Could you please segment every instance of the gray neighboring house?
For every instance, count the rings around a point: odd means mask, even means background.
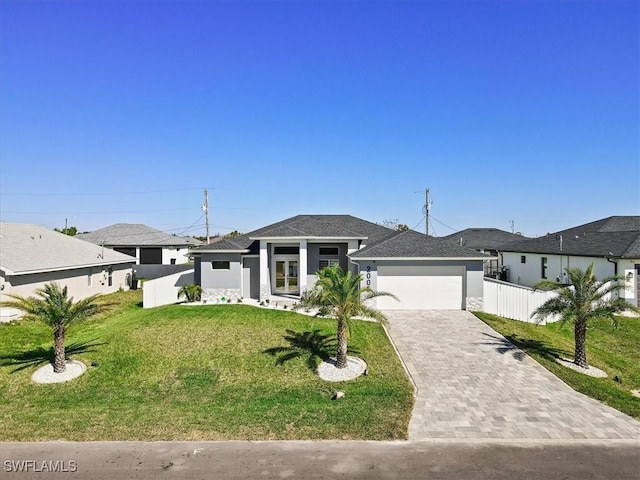
[[[485,276],[496,278],[507,279],[502,269],[502,264],[498,252],[503,245],[527,238],[518,233],[516,234],[495,228],[468,228],[455,233],[441,238],[452,241],[459,245],[496,257],[485,264]]]
[[[136,224],[118,223],[95,231],[76,235],[77,238],[135,257],[139,265],[177,265],[184,264],[189,262],[188,252],[190,248],[203,244],[199,240],[189,237],[174,236],[142,224]]]
[[[481,309],[483,297],[483,264],[492,257],[442,239],[430,237],[414,231],[399,232],[349,215],[299,215],[234,238],[227,238],[212,244],[194,248],[191,253],[195,260],[195,281],[203,287],[205,301],[217,301],[244,297],[265,300],[273,295],[296,297],[314,286],[317,271],[327,266],[338,264],[343,268],[363,275],[363,284],[377,290],[388,291],[397,295],[400,301],[382,297],[377,300],[377,307],[383,309]]]
[[[624,275],[624,288],[619,294],[633,305],[640,305],[640,283],[637,278],[640,273],[640,216],[613,216],[536,238],[519,240],[502,246],[500,252],[504,266],[508,268],[508,281],[531,287],[542,279],[556,280],[565,283],[567,279],[565,267],[578,267],[584,269],[593,262],[596,278],[602,278],[612,275]]]
[[[121,288],[126,289],[131,278],[132,265],[136,263],[134,258],[40,226],[29,224],[0,222],[0,299],[7,300],[6,294],[16,294],[28,297],[51,280],[68,287],[69,294],[77,300],[95,294],[104,294],[114,292]]]

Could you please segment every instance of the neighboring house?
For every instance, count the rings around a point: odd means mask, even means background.
[[[498,258],[493,259],[485,264],[485,276],[500,278],[502,264],[498,255],[499,248],[503,245],[512,242],[525,238],[520,233],[516,234],[495,228],[469,228],[441,238],[449,240],[457,244]]]
[[[24,296],[34,295],[35,290],[52,281],[68,287],[69,294],[77,300],[95,294],[104,294],[114,292],[121,288],[127,288],[135,258],[93,244],[37,225],[0,222],[0,299],[7,300],[6,294],[16,294]]]
[[[508,278],[510,282],[531,287],[540,280],[547,279],[563,282],[567,280],[565,268],[570,267],[586,268],[589,264],[594,263],[596,278],[603,278],[614,274],[625,276],[625,287],[619,295],[634,305],[639,305],[640,287],[638,280],[640,269],[640,216],[613,216],[533,239],[525,239],[502,246],[501,253],[504,266],[508,268]]]
[[[348,215],[299,215],[242,235],[195,248],[190,253],[195,259],[195,280],[204,290],[204,300],[215,301],[248,297],[267,301],[271,295],[297,296],[314,286],[316,272],[325,267],[337,264],[344,268],[363,275],[363,284],[374,289],[393,293],[399,297],[399,302],[387,297],[377,298],[377,307],[383,309],[476,309],[482,307],[483,291],[483,262],[491,258],[473,250],[413,231],[400,232]]]
[[[203,243],[191,237],[183,237],[171,235],[142,224],[133,224],[119,223],[89,233],[77,234],[77,238],[135,257],[140,265],[177,265],[189,262],[188,253],[190,248]]]

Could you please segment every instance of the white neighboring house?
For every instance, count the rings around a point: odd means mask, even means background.
[[[192,237],[182,237],[168,234],[143,224],[136,224],[118,223],[95,231],[76,235],[77,238],[135,257],[137,264],[148,265],[178,265],[187,263],[191,260],[187,255],[191,247],[203,244]]]
[[[536,238],[521,240],[501,246],[502,264],[508,268],[508,281],[514,283],[530,287],[542,279],[547,279],[565,282],[567,278],[565,268],[570,267],[578,267],[584,269],[593,263],[597,280],[612,275],[624,276],[624,289],[620,290],[619,295],[633,305],[639,306],[640,288],[638,277],[640,270],[640,216],[613,216]]]
[[[11,300],[6,294],[16,294],[24,296],[33,295],[37,289],[52,281],[68,288],[70,296],[77,300],[96,294],[105,294],[114,292],[121,288],[127,289],[131,277],[132,265],[136,263],[134,258],[40,226],[29,224],[0,222],[0,301]]]

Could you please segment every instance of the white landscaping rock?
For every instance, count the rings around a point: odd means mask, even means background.
[[[323,380],[333,382],[340,382],[354,379],[363,374],[367,369],[367,365],[365,361],[359,358],[348,356],[347,359],[347,367],[339,369],[335,367],[336,359],[332,358],[327,361],[322,362],[317,369],[318,374]]]
[[[600,378],[605,378],[608,376],[607,373],[602,370],[592,366],[589,366],[589,368],[584,368],[579,366],[572,361],[568,359],[560,358],[556,358],[556,362],[562,365],[580,373],[593,377]]]
[[[52,364],[50,363],[40,368],[34,372],[31,378],[34,383],[46,384],[55,383],[62,383],[77,378],[86,372],[87,368],[85,364],[79,361],[73,360],[71,361],[67,361],[65,371],[60,373],[54,373]]]

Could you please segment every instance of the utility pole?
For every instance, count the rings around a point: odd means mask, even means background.
[[[206,188],[204,188],[204,203],[202,206],[202,208],[205,214],[206,234],[207,244],[210,244],[209,220],[209,211],[208,192]]]
[[[430,191],[428,187],[425,191],[425,230],[427,237],[429,234],[429,215],[432,203],[431,199],[430,198]]]

